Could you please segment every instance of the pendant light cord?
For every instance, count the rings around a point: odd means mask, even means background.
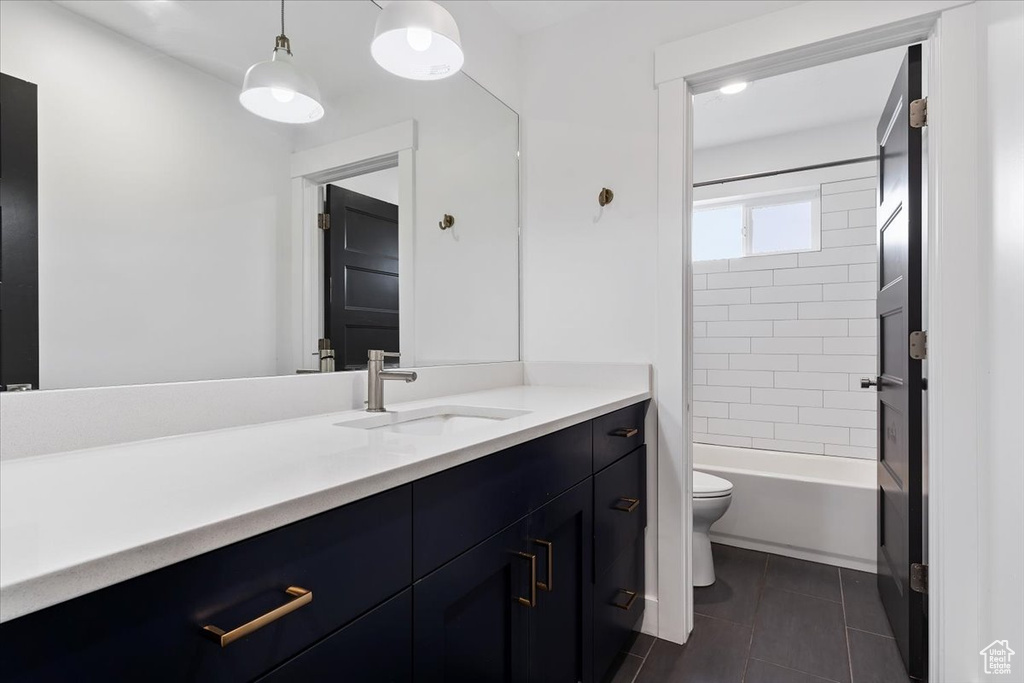
[[[292,54],[290,47],[290,42],[285,34],[285,4],[284,0],[281,0],[281,34],[277,37],[275,45],[275,53],[278,49],[282,49],[286,51],[288,55]]]

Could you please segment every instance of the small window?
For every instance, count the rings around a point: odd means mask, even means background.
[[[743,256],[743,207],[739,204],[718,206],[694,210],[692,249],[695,260],[710,260],[736,258]]]
[[[819,250],[820,242],[820,202],[819,189],[804,191],[730,198],[696,203],[693,217],[692,250],[694,262],[768,254]]]

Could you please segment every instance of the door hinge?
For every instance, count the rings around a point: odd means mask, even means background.
[[[910,128],[922,128],[927,125],[927,98],[923,98],[911,101],[909,113]]]
[[[318,228],[325,231],[330,229],[330,213],[318,213]]]
[[[928,591],[928,565],[919,563],[912,563],[910,569],[910,588],[915,592],[926,594]]]
[[[918,360],[923,360],[927,358],[927,331],[915,331],[910,333],[909,338],[909,355],[911,359]]]

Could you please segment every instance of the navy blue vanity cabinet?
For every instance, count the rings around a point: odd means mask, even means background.
[[[592,420],[593,432],[594,462],[593,471],[596,473],[645,443],[645,420],[647,401],[611,412]]]
[[[401,593],[265,676],[259,679],[258,683],[336,683],[340,681],[350,681],[354,683],[410,683],[412,679],[412,589],[407,589]]]
[[[617,558],[604,574],[599,576],[594,586],[594,669],[595,681],[604,681],[615,656],[623,647],[640,624],[644,610],[645,577],[644,573],[645,547],[644,540],[641,536]]]
[[[644,530],[646,526],[646,446],[641,446],[594,475],[593,479],[595,540],[594,563],[595,578],[593,616],[594,644],[594,673],[596,681],[603,680],[614,657],[639,625],[645,607],[644,592],[645,557],[644,552]]]
[[[588,479],[417,582],[414,587],[416,681],[469,681],[590,682],[592,678],[592,486]]]
[[[206,681],[227,682],[252,680],[284,662],[411,585],[411,487],[406,485],[274,530],[5,623],[0,626],[0,681]],[[290,603],[297,608],[224,647],[203,630],[207,624],[228,632]],[[289,588],[312,592],[312,600],[302,594]]]
[[[527,543],[528,525],[525,517],[415,583],[413,588],[414,604],[414,678],[419,683],[472,681],[476,683],[496,682],[523,683],[527,681],[529,647],[528,619],[537,595],[530,579],[536,575],[536,557]]]
[[[528,522],[530,552],[537,557],[536,604],[530,611],[529,682],[534,683],[591,682],[593,678],[592,582],[591,571],[593,524],[592,486],[588,479],[530,514]]]
[[[646,493],[646,446],[642,446],[616,462],[594,476],[595,574],[600,576],[615,559],[643,533],[647,520]]]
[[[414,518],[413,559],[415,578],[419,578],[585,479],[592,475],[592,428],[588,421],[441,472],[413,483]]]

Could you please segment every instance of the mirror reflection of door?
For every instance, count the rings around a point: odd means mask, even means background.
[[[0,391],[39,389],[38,227],[37,89],[37,85],[0,73],[0,212]]]
[[[326,212],[329,216],[329,227],[324,233],[324,333],[335,352],[337,370],[365,369],[368,349],[399,351],[399,272],[398,205],[333,184],[326,187]],[[397,364],[397,360],[389,360],[389,364]]]

